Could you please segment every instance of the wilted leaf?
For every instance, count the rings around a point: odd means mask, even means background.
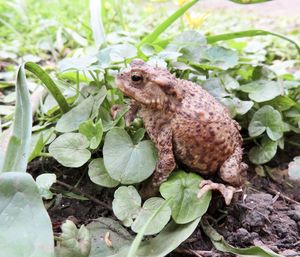
[[[4,257],[29,256],[32,257],[54,257],[54,241],[51,223],[50,219],[45,209],[40,193],[36,184],[30,175],[24,172],[8,172],[0,174],[0,245],[1,251],[0,255]]]
[[[108,173],[104,165],[103,160],[102,158],[99,158],[92,160],[91,163],[90,162],[89,167],[88,173],[91,180],[93,182],[98,185],[105,187],[111,188],[112,187],[116,187],[119,183],[119,182],[111,178]]]
[[[61,164],[66,167],[79,167],[86,163],[90,159],[91,155],[90,151],[88,150],[89,142],[85,136],[81,134],[77,133],[65,133],[60,136],[50,144],[49,149],[49,153]]]
[[[63,115],[58,121],[56,125],[56,131],[61,132],[70,132],[74,131],[78,129],[81,123],[89,119],[93,107],[94,101],[92,95],[83,101],[78,105]]]
[[[293,179],[298,180],[300,179],[300,156],[296,156],[293,161],[289,163],[288,172],[289,176]]]
[[[217,231],[212,228],[206,220],[203,221],[201,221],[201,225],[205,233],[211,240],[216,249],[223,252],[229,252],[237,255],[238,256],[243,256],[250,257],[248,256],[263,257],[282,257],[281,255],[277,254],[271,250],[266,247],[253,246],[248,248],[240,248],[234,247],[229,244],[225,241],[224,237],[220,235]]]
[[[138,183],[144,180],[150,176],[153,172],[155,168],[156,162],[156,152],[152,142],[148,140],[139,142],[137,145],[134,145],[130,137],[124,129],[118,128],[113,128],[107,133],[103,149],[104,164],[110,176],[114,179],[124,184],[129,184]]]
[[[194,173],[187,173],[183,171],[176,171],[170,176],[167,181],[163,183],[160,187],[160,193],[166,200],[170,199],[170,206],[172,210],[172,216],[175,222],[179,224],[184,224],[192,221],[200,217],[205,214],[208,208],[211,198],[211,192],[205,193],[200,199],[196,196],[199,190],[199,185],[202,178]]]
[[[89,231],[91,236],[91,248],[90,257],[124,257],[127,253],[133,238],[129,232],[116,221],[109,218],[102,217],[92,221],[91,223],[86,226]],[[109,233],[109,239],[111,243],[111,248],[105,241],[105,236]]]
[[[284,125],[282,119],[281,114],[271,106],[267,105],[265,105],[257,111],[256,111],[251,120],[248,128],[250,137],[255,137],[260,135],[266,131],[269,138],[275,141],[279,139],[283,136],[284,129]]]
[[[81,225],[80,229],[77,229],[76,225],[71,221],[70,220],[66,220],[66,222],[61,226],[62,232],[61,237],[60,235],[59,248],[58,246],[59,257],[88,257],[90,253],[91,247],[91,240],[89,232],[87,228],[83,225]]]
[[[263,164],[269,161],[275,156],[277,149],[278,142],[277,141],[273,141],[267,138],[268,137],[263,137],[261,141],[261,144],[257,146],[251,148],[249,152],[249,157],[250,161],[256,164]]]
[[[52,199],[53,195],[53,194],[50,190],[52,184],[56,182],[56,175],[52,173],[46,173],[39,175],[36,179],[36,183],[39,189],[39,191],[41,195],[44,199]]]

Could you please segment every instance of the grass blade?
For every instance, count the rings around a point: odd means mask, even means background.
[[[140,43],[137,46],[137,48],[141,47],[142,45],[147,43],[151,44],[152,43],[156,40],[161,33],[162,33],[173,23],[180,17],[191,7],[199,1],[200,0],[193,0],[188,3],[184,5],[176,11],[159,25],[158,25],[154,31],[142,39]]]
[[[167,200],[154,212],[141,229],[140,231],[135,238],[131,246],[127,255],[127,257],[136,257],[136,254],[139,247],[141,243],[143,237],[145,233],[147,228],[155,217],[156,217],[163,208],[168,204],[170,200]]]
[[[66,100],[57,86],[48,74],[38,65],[32,62],[29,62],[25,63],[25,69],[33,73],[34,75],[40,79],[57,102],[60,108],[63,113],[66,113],[70,108]]]
[[[90,25],[93,32],[93,37],[96,44],[98,46],[105,42],[105,34],[102,19],[101,15],[101,11],[102,1],[100,0],[90,0]]]
[[[298,44],[292,40],[280,34],[275,33],[263,30],[245,30],[247,31],[242,31],[230,33],[221,34],[213,36],[208,36],[207,38],[207,42],[210,44],[220,41],[232,40],[233,39],[247,37],[263,36],[270,35],[278,37],[287,41],[291,43],[295,46],[297,50],[299,55],[300,55],[300,48]]]
[[[28,88],[25,74],[24,65],[21,65],[19,69],[17,74],[16,91],[16,100],[15,117],[14,119],[12,136],[9,141],[6,153],[4,158],[4,162],[2,172],[19,171],[26,172],[27,162],[29,154],[31,136],[32,120],[32,111],[31,107],[30,96]]]

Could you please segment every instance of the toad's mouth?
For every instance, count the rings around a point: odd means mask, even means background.
[[[166,101],[165,97],[157,97],[153,96],[145,95],[135,88],[127,85],[127,83],[122,80],[117,78],[116,81],[116,85],[121,92],[125,95],[137,101],[137,102],[150,108],[161,109],[163,109],[164,105],[165,105]]]

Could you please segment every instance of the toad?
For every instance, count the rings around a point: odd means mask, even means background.
[[[116,85],[124,94],[132,99],[130,108],[125,117],[126,125],[130,124],[137,114],[143,119],[146,131],[154,143],[158,153],[158,159],[154,173],[151,179],[151,183],[154,188],[164,182],[175,168],[177,159],[192,170],[203,175],[212,175],[217,173],[221,179],[229,184],[215,183],[209,180],[202,180],[200,184],[199,198],[208,190],[219,190],[224,197],[226,204],[229,204],[237,187],[243,184],[247,167],[242,161],[242,138],[239,132],[240,128],[239,124],[229,116],[228,110],[211,95],[197,84],[186,80],[178,79],[165,68],[153,67],[141,60],[136,59],[131,62],[130,67],[125,69],[117,76]]]

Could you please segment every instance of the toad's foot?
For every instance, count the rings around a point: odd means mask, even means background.
[[[199,185],[200,189],[197,196],[199,198],[201,198],[204,194],[205,193],[210,190],[218,190],[223,196],[225,200],[226,205],[229,205],[231,202],[234,193],[240,191],[235,188],[231,186],[226,186],[223,184],[219,183],[215,183],[209,180],[202,180]]]

